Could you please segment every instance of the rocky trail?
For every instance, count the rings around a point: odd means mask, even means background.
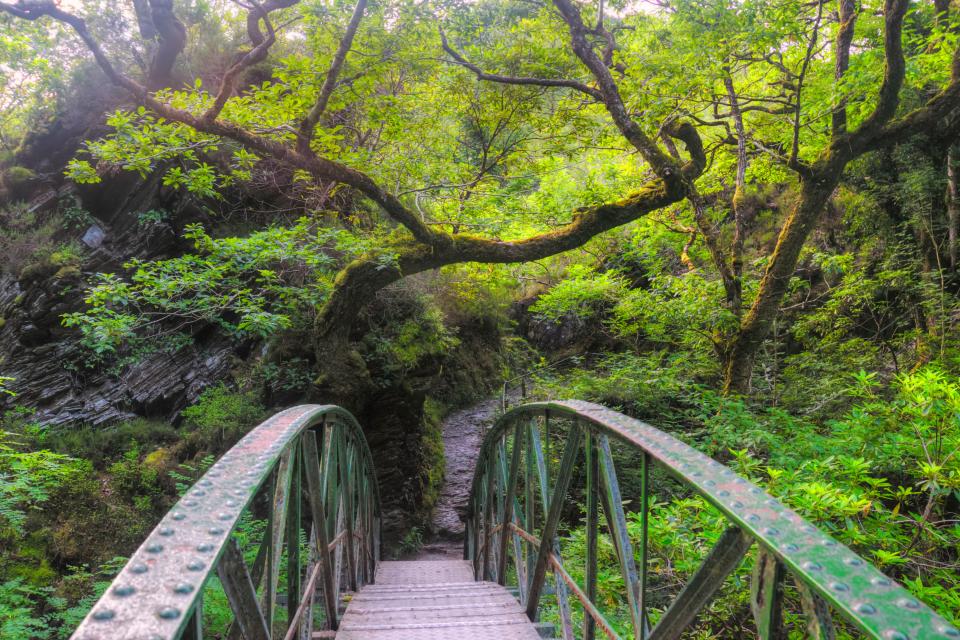
[[[452,413],[445,418],[442,425],[445,457],[444,482],[431,522],[428,542],[416,556],[419,560],[432,559],[442,560],[461,557],[464,531],[462,516],[465,512],[475,466],[485,431],[492,425],[501,401],[499,397],[494,397]]]

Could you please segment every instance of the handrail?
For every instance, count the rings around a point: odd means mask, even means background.
[[[531,620],[536,620],[548,567],[553,570],[564,639],[574,637],[568,600],[571,594],[584,605],[583,639],[591,640],[598,626],[609,638],[619,637],[596,605],[596,563],[600,504],[625,584],[633,637],[643,640],[677,638],[711,600],[727,576],[737,568],[752,545],[757,542],[758,551],[752,574],[751,605],[760,638],[782,638],[783,586],[787,572],[794,577],[811,638],[834,638],[831,609],[871,638],[882,640],[927,640],[960,637],[960,631],[866,561],[752,483],[702,453],[654,427],[599,405],[581,401],[533,402],[513,408],[498,419],[482,443],[469,498],[464,556],[473,562],[476,578],[505,584],[511,564],[517,578],[521,599]],[[647,532],[650,468],[655,464],[717,508],[731,523],[694,575],[653,627],[649,628],[647,582]],[[556,533],[574,469],[580,460],[584,451],[587,549],[584,584],[576,584],[564,567]],[[638,568],[628,531],[610,445],[611,438],[641,452],[641,536]],[[541,428],[559,420],[567,423],[567,438],[555,478],[548,478]]]
[[[520,381],[521,396],[521,400],[527,399],[527,381],[531,378],[531,374],[548,370],[553,369],[567,362],[580,360],[588,357],[592,355],[602,355],[588,352],[587,353],[573,354],[545,364],[528,368],[518,375],[504,380],[501,387],[501,411],[506,413],[507,407],[507,396],[512,382]]]
[[[349,412],[334,405],[302,405],[280,412],[259,425],[215,463],[171,509],[134,554],[71,637],[76,640],[202,638],[202,593],[216,574],[235,617],[224,638],[255,640],[309,638],[314,626],[314,597],[317,587],[322,591],[323,628],[336,630],[341,589],[355,590],[373,581],[380,554],[380,502],[371,454],[359,424]],[[254,562],[248,566],[234,533],[246,512],[268,519]],[[278,621],[278,585],[284,551],[286,558],[286,622]],[[309,519],[309,558],[302,558],[300,540]],[[308,519],[301,518],[304,505]]]

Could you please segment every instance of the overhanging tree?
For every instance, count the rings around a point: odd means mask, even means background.
[[[82,18],[47,0],[22,0],[16,3],[0,3],[1,10],[25,20],[49,18],[68,26],[80,37],[110,81],[121,87],[153,117],[156,127],[178,124],[177,135],[198,146],[231,143],[249,163],[269,159],[302,174],[318,185],[343,185],[368,198],[399,231],[342,267],[318,313],[316,328],[318,361],[332,368],[343,362],[350,328],[357,314],[375,292],[411,274],[463,262],[510,263],[537,260],[579,247],[596,236],[672,204],[699,197],[695,184],[707,165],[707,155],[696,127],[676,114],[637,109],[633,93],[642,89],[648,70],[623,53],[617,38],[624,28],[642,29],[644,20],[628,26],[624,20],[604,16],[604,7],[562,0],[535,10],[540,25],[561,24],[566,35],[559,40],[546,32],[531,34],[545,40],[547,67],[562,67],[569,78],[545,74],[511,75],[483,69],[441,37],[440,45],[452,63],[463,67],[481,81],[576,96],[584,109],[600,106],[622,140],[645,165],[646,181],[625,196],[571,210],[569,222],[507,241],[488,235],[449,231],[421,212],[412,198],[330,152],[329,133],[323,126],[332,97],[358,77],[343,75],[346,60],[363,46],[355,39],[370,8],[364,0],[356,3],[319,82],[291,89],[283,97],[289,107],[277,121],[258,122],[275,116],[250,110],[258,89],[239,85],[246,70],[266,60],[277,41],[276,17],[297,9],[298,2],[279,0],[245,3],[250,48],[238,53],[216,90],[151,91],[158,79],[136,80],[111,61]],[[843,100],[832,109],[833,129],[828,144],[806,161],[800,151],[800,88],[796,92],[793,140],[783,160],[800,177],[799,198],[785,222],[757,292],[733,334],[725,337],[722,351],[728,390],[745,390],[756,351],[770,329],[804,243],[849,162],[860,155],[921,133],[955,136],[960,95],[960,64],[955,59],[950,81],[922,107],[896,117],[904,78],[903,24],[908,1],[887,0],[874,9],[882,12],[884,73],[872,112],[848,132]],[[834,48],[838,78],[842,78],[852,42],[855,16],[842,0]],[[731,259],[716,246],[715,258],[722,269],[732,302],[741,306],[735,241]],[[826,4],[816,3],[817,18],[806,59],[819,55],[817,32]],[[739,147],[744,146],[746,134],[738,124],[736,91],[728,95]],[[797,2],[782,4],[801,16],[804,10]],[[150,0],[151,10],[167,10],[164,2]],[[674,140],[684,143],[686,157],[677,152]],[[717,5],[718,12],[735,12],[738,8]],[[704,224],[700,230],[710,242],[711,230]],[[82,175],[90,166],[80,164],[74,173]],[[384,5],[402,12],[404,5]],[[114,147],[115,159],[125,152]],[[390,65],[388,53],[379,62]]]

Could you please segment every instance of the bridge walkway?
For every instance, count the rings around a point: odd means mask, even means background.
[[[470,564],[464,560],[446,561],[414,560],[410,561],[384,561],[379,564],[375,583],[362,588],[350,601],[335,637],[339,640],[479,640],[541,640],[535,627],[517,601],[506,588],[495,583],[475,581]]]

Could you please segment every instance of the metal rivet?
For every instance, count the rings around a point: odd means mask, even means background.
[[[181,521],[187,516],[181,512],[176,512],[172,515],[172,519],[176,521]]]
[[[94,620],[101,621],[108,621],[113,619],[115,615],[114,611],[109,609],[101,609],[94,612],[92,616]]]
[[[717,495],[720,497],[726,497],[730,495],[729,492],[730,491],[722,490],[720,491],[719,491]]]
[[[198,571],[202,570],[205,566],[203,562],[196,560],[187,563],[186,568],[190,571]]]
[[[212,481],[208,479],[203,479],[205,480],[202,480],[198,483],[199,485],[208,487],[212,485]]]
[[[112,589],[112,593],[116,596],[121,597],[125,597],[133,594],[135,591],[134,587],[127,585],[117,585]]]
[[[741,508],[743,507],[743,503],[739,501],[735,501],[730,504],[735,508]]]
[[[831,583],[830,588],[838,592],[845,592],[849,590],[849,586],[847,584],[840,582]]]
[[[876,608],[872,605],[868,603],[862,603],[856,607],[856,611],[861,614],[870,615],[876,613]]]
[[[768,527],[764,529],[764,533],[767,535],[772,536],[776,536],[780,534],[779,530],[773,527]]]
[[[222,528],[218,527],[211,527],[211,528],[207,530],[210,535],[220,535],[222,534],[224,530]]]
[[[832,539],[828,539],[824,540],[823,545],[829,547],[834,547],[838,545],[837,541],[836,541]]]
[[[884,632],[883,637],[889,640],[909,640],[909,637],[905,634],[896,630],[888,630]]]
[[[960,630],[953,628],[946,627],[942,629],[942,633],[946,636],[951,637],[960,637]]]
[[[195,497],[202,497],[206,496],[206,492],[202,490],[194,490],[191,494]]]
[[[224,521],[226,521],[231,519],[234,517],[229,513],[222,513],[218,514],[218,519]]]
[[[156,543],[152,543],[145,548],[148,553],[158,553],[162,552],[164,548],[162,544]]]
[[[230,499],[225,502],[226,506],[230,507],[234,507],[238,506],[238,502],[236,500]]]
[[[160,618],[169,620],[179,618],[180,614],[180,610],[174,607],[167,606],[160,609],[157,614]]]
[[[716,485],[716,482],[712,480],[708,480],[703,483],[707,486],[712,487]]]
[[[194,500],[184,500],[182,503],[183,506],[188,507],[193,507],[197,506],[197,502]]]
[[[816,562],[810,561],[804,563],[803,568],[810,571],[818,571],[822,570],[822,565]]]
[[[164,527],[159,530],[159,535],[166,537],[172,536],[174,533],[174,529],[173,529],[169,527]]]
[[[846,564],[850,566],[860,566],[864,564],[863,560],[859,558],[853,557],[855,558],[850,558],[845,561]]]
[[[131,572],[137,574],[142,574],[148,572],[148,567],[144,564],[138,563],[131,566],[130,569]]]
[[[885,586],[883,587],[889,586],[893,583],[891,580],[885,577],[876,577],[871,579],[871,583],[876,586]]]
[[[746,516],[747,521],[755,522],[757,521],[761,518],[756,514],[751,513]]]
[[[897,602],[902,607],[913,610],[917,609],[921,606],[918,601],[910,599],[902,599]]]
[[[788,552],[796,552],[800,549],[799,548],[796,544],[791,543],[789,544],[784,545],[783,549]]]
[[[204,543],[197,546],[197,551],[206,553],[212,551],[215,546],[209,543]]]
[[[183,582],[178,584],[174,587],[173,591],[178,594],[187,594],[191,593],[194,589],[194,585],[187,583]]]

